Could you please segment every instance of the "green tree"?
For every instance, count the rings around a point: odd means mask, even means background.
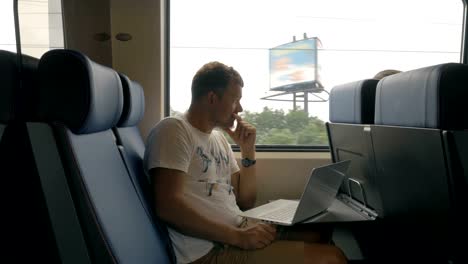
[[[309,118],[307,113],[303,111],[299,110],[292,110],[286,115],[285,119],[286,123],[286,127],[293,133],[297,133],[303,130],[309,123]]]
[[[296,136],[292,134],[290,130],[288,129],[280,129],[274,128],[269,131],[269,132],[264,139],[260,142],[257,143],[259,144],[272,145],[286,145],[295,144],[296,142]]]
[[[307,113],[299,109],[289,111],[286,115],[283,110],[276,110],[266,107],[264,107],[262,112],[256,112],[244,111],[241,115],[243,119],[249,122],[257,128],[257,144],[264,145],[328,145],[328,139],[324,122],[316,117],[309,117]],[[234,143],[228,135],[224,133],[229,142],[234,145]],[[171,109],[171,115],[178,113],[180,113]]]
[[[242,115],[242,117],[256,127],[257,131],[257,142],[263,142],[265,138],[269,133],[270,130],[274,128],[281,129],[286,128],[285,115],[283,110],[273,110],[267,107],[264,107],[262,112],[259,113],[246,111]]]
[[[298,132],[297,144],[302,145],[327,145],[328,143],[328,138],[325,130],[325,126],[323,124],[318,126],[318,125],[312,122],[310,122],[308,126],[303,129],[299,134]]]

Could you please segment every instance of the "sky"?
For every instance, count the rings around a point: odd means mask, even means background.
[[[292,102],[265,101],[262,97],[277,94],[270,90],[269,49],[292,41],[295,35],[297,40],[303,39],[304,32],[309,37],[317,37],[321,40],[323,48],[318,54],[318,62],[321,67],[322,82],[327,91],[339,84],[371,78],[378,72],[385,69],[396,69],[404,71],[447,62],[459,62],[460,56],[463,6],[461,0],[316,0],[290,0],[286,1],[240,0],[235,1],[219,0],[171,0],[171,70],[170,86],[171,90],[171,107],[179,111],[185,111],[190,103],[190,90],[191,80],[196,71],[205,63],[214,60],[220,61],[237,69],[244,78],[243,98],[241,102],[245,110],[259,112],[266,106],[275,109],[282,109],[286,112],[292,109]],[[324,121],[328,120],[328,102],[309,103],[309,115],[318,117]],[[321,93],[322,97],[327,98],[327,94]]]
[[[317,59],[321,69],[321,77],[325,90],[329,91],[336,85],[373,77],[379,70],[388,69],[409,70],[446,62],[458,62],[460,55],[463,6],[461,0],[292,0],[285,1],[271,0],[196,0],[171,0],[170,78],[171,98],[171,108],[184,112],[190,103],[190,86],[193,75],[204,63],[215,60],[220,61],[237,69],[244,79],[243,98],[241,102],[245,110],[259,112],[266,106],[275,109],[281,109],[286,112],[292,109],[292,102],[267,101],[260,98],[277,94],[270,90],[269,49],[292,41],[294,35],[298,40],[303,39],[304,32],[308,37],[318,37],[323,44]],[[48,43],[47,16],[35,17],[34,11],[47,12],[47,0],[20,0],[23,14],[22,24],[28,29],[22,33],[23,43],[32,44],[27,51],[40,54],[47,50],[43,43]],[[15,42],[12,1],[0,0],[0,49],[15,51]],[[328,121],[328,102],[309,103],[309,114]],[[292,95],[275,98],[292,99]],[[321,97],[327,99],[327,94],[322,92]]]

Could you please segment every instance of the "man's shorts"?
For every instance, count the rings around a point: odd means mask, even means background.
[[[304,263],[304,242],[300,241],[293,241],[281,240],[282,236],[282,229],[278,228],[278,239],[273,242],[273,243],[262,249],[248,250],[241,249],[233,246],[217,244],[217,242],[209,253],[192,263],[197,264],[235,264],[261,264],[266,263],[270,264],[281,263],[295,264],[296,263]],[[247,226],[249,222],[245,221],[240,226]]]
[[[231,246],[221,246],[217,245],[206,255],[192,263],[199,264],[231,264],[258,264],[269,263],[267,264],[284,263],[291,264],[304,262],[304,242],[298,241],[277,240],[263,249],[249,250],[245,250]]]

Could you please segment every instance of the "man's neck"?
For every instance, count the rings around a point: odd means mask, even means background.
[[[194,127],[205,133],[211,133],[214,128],[214,125],[209,119],[210,114],[202,107],[195,105],[192,104],[187,112],[186,117],[189,123]]]

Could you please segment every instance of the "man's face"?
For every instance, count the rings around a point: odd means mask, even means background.
[[[214,106],[214,113],[215,122],[216,126],[224,128],[229,128],[233,126],[235,118],[233,114],[237,114],[243,111],[243,109],[240,103],[240,100],[242,96],[242,87],[232,81],[229,86],[226,90],[221,98],[217,96],[217,100]]]

